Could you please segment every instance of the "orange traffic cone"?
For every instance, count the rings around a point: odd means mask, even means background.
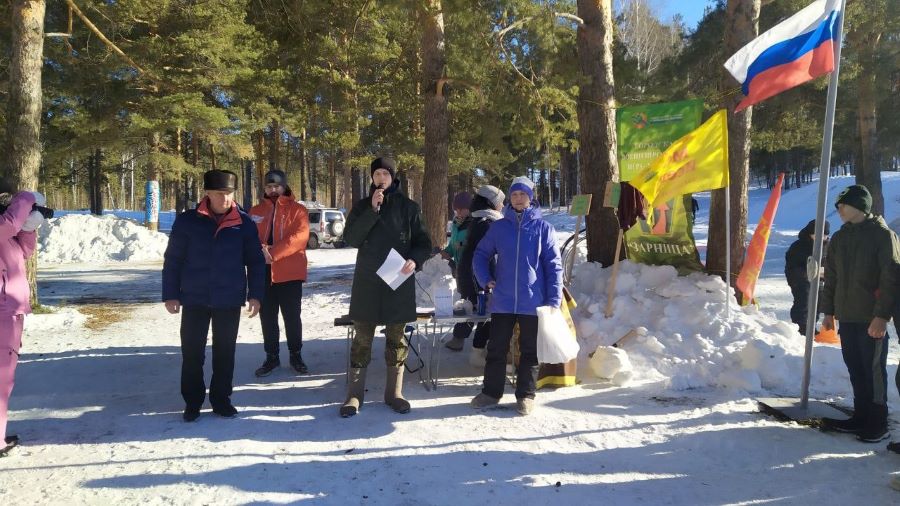
[[[819,343],[840,346],[840,339],[835,329],[823,329],[814,336],[814,341]]]

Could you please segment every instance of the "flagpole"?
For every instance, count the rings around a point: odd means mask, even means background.
[[[830,171],[833,131],[842,47],[846,0],[842,0],[840,17],[835,48],[835,67],[830,77],[827,95],[826,114],[823,129],[823,143],[821,152],[820,173],[813,254],[807,261],[807,273],[810,285],[809,290],[806,327],[806,342],[804,362],[804,370],[801,391],[801,409],[805,411],[808,405],[812,353],[817,313],[819,290],[819,276],[823,245],[824,234],[825,212]]]
[[[729,172],[729,180],[726,185],[725,189],[726,199],[726,274],[726,314],[725,312],[726,318],[730,318],[730,304],[731,292],[730,288],[731,268],[731,214],[730,191],[730,170]]]

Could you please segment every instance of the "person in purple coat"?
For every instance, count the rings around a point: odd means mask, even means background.
[[[553,226],[542,219],[540,208],[534,203],[533,182],[523,176],[514,179],[510,189],[510,205],[505,208],[503,219],[495,221],[479,243],[474,254],[473,267],[478,283],[493,291],[488,309],[491,314],[491,334],[488,346],[482,392],[471,401],[473,408],[483,408],[498,404],[504,392],[506,361],[514,328],[518,323],[520,356],[517,373],[516,389],[517,411],[524,416],[533,412],[538,370],[537,347],[538,320],[535,309],[540,306],[560,307],[562,295],[562,264]],[[494,270],[490,269],[490,261],[495,258],[496,262]]]

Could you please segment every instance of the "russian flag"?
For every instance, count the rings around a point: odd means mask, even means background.
[[[808,6],[764,33],[739,50],[724,65],[736,80],[742,84],[742,90],[745,97],[736,107],[735,112],[810,80],[833,71],[835,67],[834,55],[837,42],[841,9],[841,0],[816,0]]]

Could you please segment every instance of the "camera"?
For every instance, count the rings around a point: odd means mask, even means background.
[[[50,208],[37,205],[38,204],[33,204],[32,211],[37,211],[46,219],[51,219],[54,215],[54,210]],[[8,204],[0,203],[0,214],[5,213],[6,209],[8,208]]]
[[[53,218],[54,214],[54,210],[50,208],[37,205],[38,204],[33,204],[32,211],[37,211],[45,218],[43,219],[48,219]]]

